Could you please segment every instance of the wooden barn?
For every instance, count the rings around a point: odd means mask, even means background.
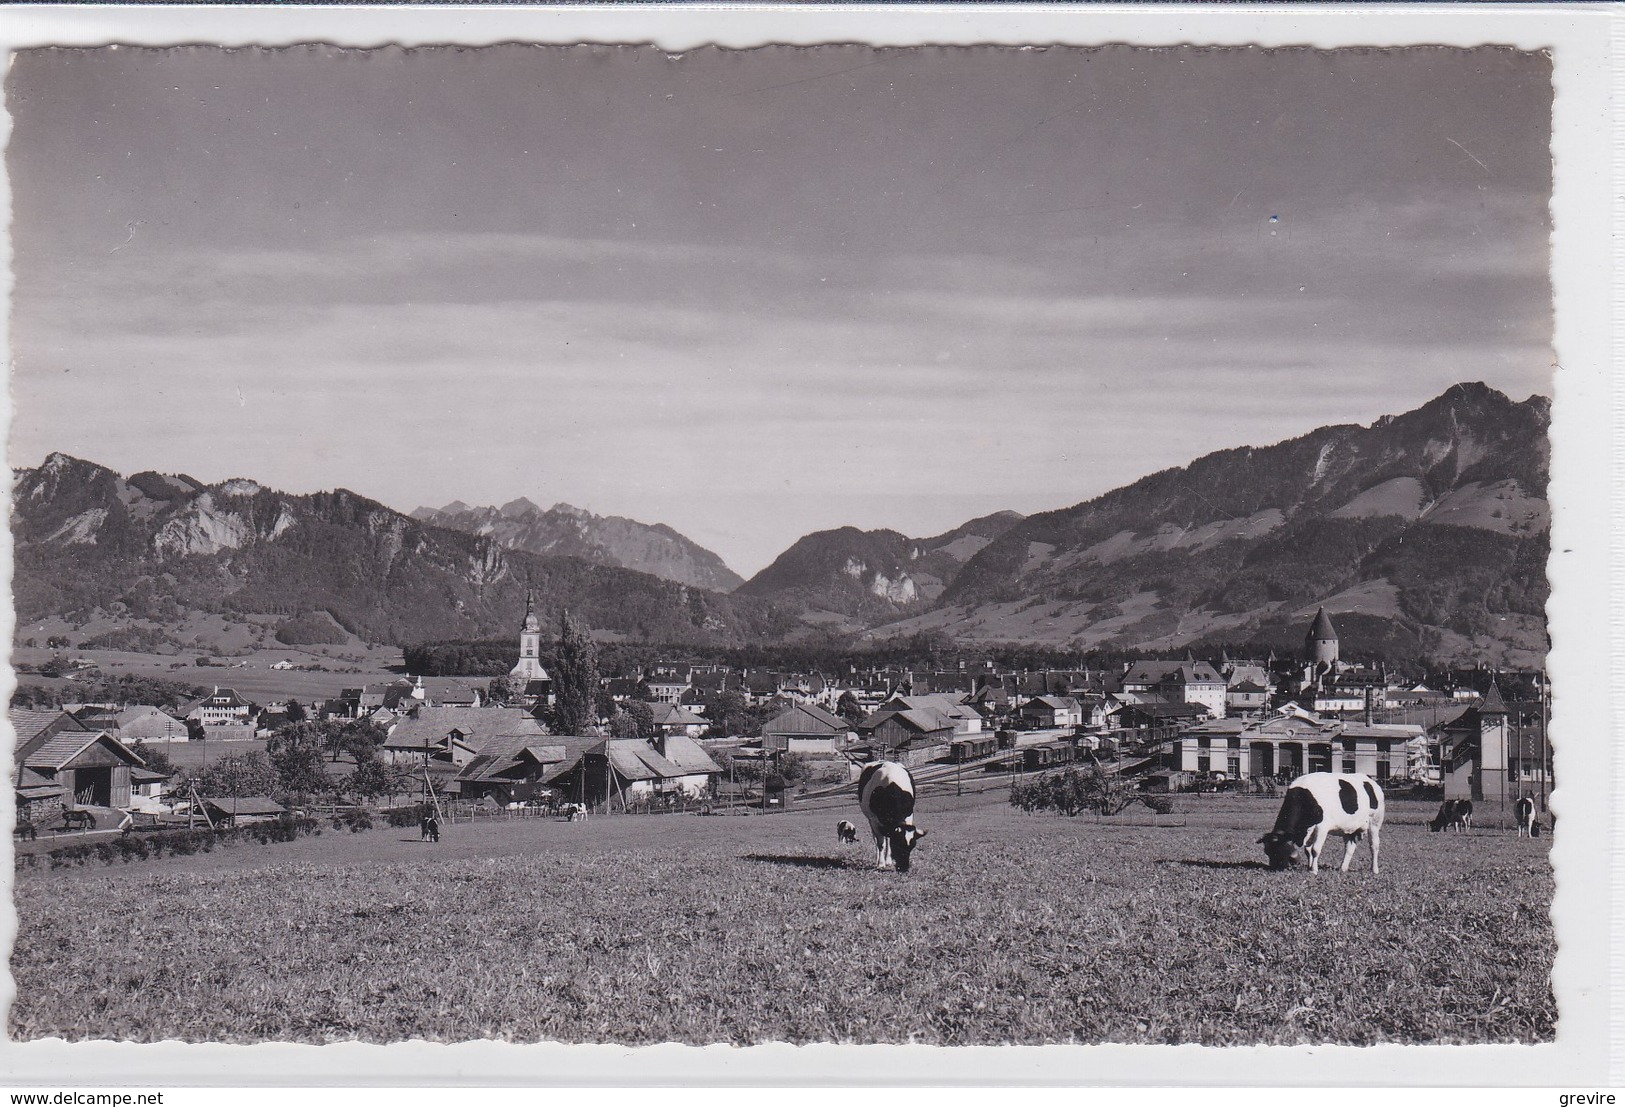
[[[765,723],[762,728],[762,743],[764,749],[792,752],[833,752],[847,744],[852,734],[851,727],[845,720],[814,704],[796,703]]]
[[[63,807],[129,808],[131,800],[133,769],[147,770],[144,762],[109,733],[65,730],[44,733],[23,744],[18,752],[16,781],[18,806],[34,821],[50,818]]]

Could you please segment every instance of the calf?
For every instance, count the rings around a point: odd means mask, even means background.
[[[1435,817],[1428,824],[1430,831],[1437,832],[1449,829],[1465,832],[1470,829],[1473,810],[1473,803],[1467,799],[1451,799],[1443,802]]]
[[[1535,807],[1534,801],[1526,796],[1516,801],[1515,810],[1518,836],[1538,837],[1538,829],[1534,821]]]
[[[857,828],[851,821],[841,820],[837,825],[838,841],[842,843],[857,843]]]
[[[1318,859],[1329,836],[1335,834],[1346,839],[1341,871],[1347,872],[1360,839],[1370,832],[1373,874],[1380,872],[1380,833],[1384,812],[1383,790],[1366,775],[1317,772],[1297,777],[1289,786],[1273,829],[1258,840],[1266,849],[1270,869],[1286,869],[1301,853],[1307,858],[1311,872],[1318,872]]]
[[[917,829],[913,822],[915,791],[911,776],[905,767],[895,762],[876,762],[864,767],[857,783],[860,806],[875,838],[878,868],[894,867],[899,872],[908,872],[910,865],[910,854],[925,831]]]

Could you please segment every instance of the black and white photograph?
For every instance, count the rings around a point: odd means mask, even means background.
[[[1179,45],[1160,45],[500,45],[50,46],[15,52],[4,83],[9,130],[15,928],[7,1034],[16,1042],[1093,1045],[1552,1045],[1560,1035],[1553,860],[1565,774],[1595,772],[1565,753],[1565,676],[1548,666],[1553,395],[1562,389],[1552,271],[1554,66],[1551,52],[1503,44],[1342,48]]]

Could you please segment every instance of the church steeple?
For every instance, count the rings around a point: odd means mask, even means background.
[[[541,625],[535,611],[533,590],[527,588],[526,611],[519,635],[519,661],[509,675],[511,680],[519,682],[522,688],[532,681],[549,681],[549,675],[539,662],[541,635]]]

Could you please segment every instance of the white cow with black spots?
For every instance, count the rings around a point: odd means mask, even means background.
[[[860,807],[869,824],[876,843],[877,867],[884,869],[894,867],[899,872],[909,871],[911,851],[926,832],[915,827],[913,820],[915,793],[912,777],[903,765],[893,762],[874,762],[864,768],[858,782]]]
[[[1283,869],[1302,855],[1307,859],[1311,872],[1318,872],[1319,858],[1329,836],[1336,834],[1346,839],[1341,871],[1347,871],[1361,837],[1370,834],[1373,874],[1380,872],[1380,834],[1385,808],[1382,789],[1368,775],[1315,772],[1298,777],[1290,784],[1273,829],[1258,840],[1265,846],[1271,869]]]

